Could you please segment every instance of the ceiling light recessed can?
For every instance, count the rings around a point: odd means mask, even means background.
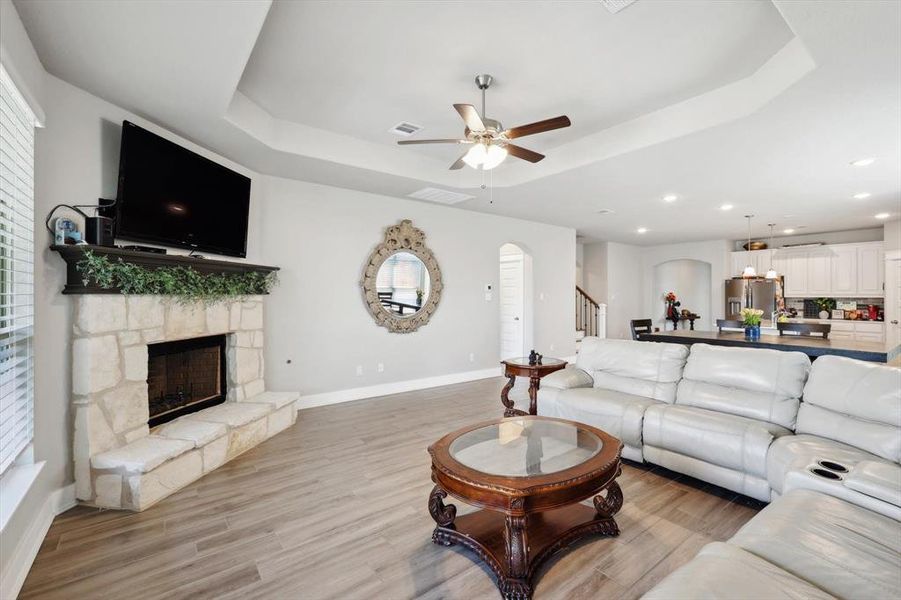
[[[860,167],[865,167],[873,164],[876,159],[871,157],[867,157],[865,158],[858,159],[851,162],[851,166]]]
[[[791,228],[786,228],[788,229],[784,229],[783,232],[785,234],[790,234],[795,232],[795,229]]]
[[[720,210],[727,211],[728,211],[733,209],[733,205],[729,204],[724,204],[720,206]]]
[[[862,192],[854,195],[853,198],[859,200],[863,200],[869,198],[872,194],[868,192]]]
[[[669,203],[677,201],[678,200],[678,196],[674,194],[668,194],[663,196],[662,200]]]
[[[891,215],[890,213],[883,212],[875,215],[873,216],[877,219],[884,220],[884,219],[888,219]]]
[[[642,234],[647,233],[648,229],[644,227],[640,227],[637,229],[637,233]]]

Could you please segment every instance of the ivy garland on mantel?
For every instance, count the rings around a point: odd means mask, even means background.
[[[118,290],[125,295],[170,295],[182,304],[201,302],[207,305],[254,295],[268,294],[277,283],[277,272],[211,273],[201,273],[191,267],[179,266],[150,268],[124,261],[120,258],[114,261],[104,255],[97,255],[90,251],[85,251],[83,259],[78,262],[77,269],[82,276],[85,285],[95,285],[103,289]]]

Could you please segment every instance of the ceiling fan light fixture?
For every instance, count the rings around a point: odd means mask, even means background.
[[[470,167],[477,169],[485,162],[488,154],[485,144],[479,143],[473,145],[463,157],[463,161]]]
[[[506,158],[508,154],[507,149],[493,144],[488,146],[486,158],[482,164],[482,170],[489,170],[494,168],[501,164]]]
[[[478,143],[473,145],[463,158],[463,161],[469,166],[475,169],[489,170],[496,167],[504,161],[508,153],[506,149],[494,144]]]

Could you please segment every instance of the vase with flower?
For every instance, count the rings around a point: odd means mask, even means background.
[[[674,330],[676,330],[680,318],[678,308],[681,304],[677,299],[676,295],[673,291],[669,291],[663,296],[666,304],[666,319],[672,321],[673,323]]]
[[[749,308],[743,308],[740,312],[745,331],[745,338],[752,341],[760,339],[760,324],[764,311],[759,309]]]

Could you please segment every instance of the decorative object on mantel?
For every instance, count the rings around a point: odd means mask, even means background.
[[[682,304],[677,299],[675,292],[669,291],[663,296],[666,304],[666,319],[673,322],[674,331],[676,329],[679,321],[679,313],[677,309]]]
[[[383,241],[372,251],[367,262],[361,282],[361,286],[367,306],[376,323],[395,333],[411,333],[428,323],[441,298],[443,288],[440,269],[432,251],[425,245],[425,233],[413,226],[411,220],[406,219],[386,229]],[[411,289],[423,291],[423,300],[413,305],[413,298],[407,299],[395,289],[394,273],[382,268],[391,259],[409,262],[420,270],[422,277]],[[379,294],[380,276],[392,279],[390,289]],[[407,315],[406,310],[414,311]]]
[[[155,294],[172,296],[180,302],[188,303],[198,301],[208,304],[254,295],[268,294],[277,282],[278,267],[256,265],[242,262],[199,259],[191,257],[150,253],[106,247],[81,245],[75,246],[51,246],[67,262],[67,281],[63,294]]]
[[[760,324],[764,311],[759,309],[749,308],[742,308],[740,314],[745,330],[745,337],[749,340],[759,340],[760,336]]]
[[[828,298],[818,298],[813,301],[819,309],[818,317],[821,319],[829,319],[830,317],[831,310],[836,307],[836,303],[834,299]]]

